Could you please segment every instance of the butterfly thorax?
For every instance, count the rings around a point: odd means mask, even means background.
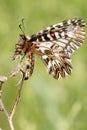
[[[20,40],[18,44],[20,46],[20,50],[21,48],[23,52],[25,54],[27,54],[30,50],[31,52],[32,42],[30,42],[30,37],[25,35],[26,34],[21,34],[20,36]]]

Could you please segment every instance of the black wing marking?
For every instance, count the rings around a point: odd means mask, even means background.
[[[76,19],[66,20],[58,24],[55,24],[46,28],[47,29],[42,30],[31,36],[30,41],[31,42],[35,42],[33,41],[41,43],[43,42],[47,42],[48,45],[50,40],[51,41],[55,43],[56,44],[67,53],[70,55],[81,46],[84,41],[85,35],[85,33],[84,28],[85,24],[84,20],[78,18],[74,18]]]
[[[65,77],[67,73],[68,74],[71,74],[72,68],[70,57],[71,54],[80,47],[83,42],[85,37],[85,33],[84,28],[85,24],[84,20],[76,18],[74,19],[68,20],[62,22],[58,24],[55,24],[46,28],[47,29],[42,30],[39,32],[31,36],[30,42],[32,42],[35,46],[36,47],[35,52],[37,54],[41,57],[47,67],[49,74],[52,74],[54,78]]]
[[[50,44],[42,43],[46,45],[43,45],[41,43],[39,47],[39,44],[36,46],[36,52],[34,52],[40,56],[42,60],[45,64],[47,67],[47,69],[49,73],[50,74],[56,79],[58,79],[60,77],[64,77],[68,74],[71,74],[72,68],[71,61],[69,55],[65,53],[65,51],[59,49],[58,45],[57,44],[53,44],[52,42],[48,43]],[[47,45],[51,45],[49,46],[45,46]]]

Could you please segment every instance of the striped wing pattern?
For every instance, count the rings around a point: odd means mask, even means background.
[[[55,24],[46,28],[47,29],[42,30],[39,32],[31,36],[30,42],[34,42],[32,43],[36,46],[35,53],[39,55],[44,62],[47,67],[49,74],[51,74],[54,78],[58,79],[60,77],[65,77],[65,75],[70,74],[71,74],[72,68],[71,62],[70,55],[81,46],[84,40],[85,34],[84,28],[85,24],[85,23],[82,19],[74,18],[76,19],[66,20],[58,24]]]

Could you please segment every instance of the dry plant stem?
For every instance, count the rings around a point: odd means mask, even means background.
[[[23,84],[24,79],[24,75],[23,75],[19,88],[14,102],[12,109],[10,113],[10,118],[12,119],[16,109],[17,105],[19,101],[20,96]]]
[[[5,115],[8,122],[11,130],[14,130],[13,122],[12,121],[9,115],[9,114],[5,108],[5,107],[2,100],[2,82],[0,85],[0,108],[1,110],[4,114]]]
[[[20,96],[23,84],[24,78],[24,74],[23,72],[23,76],[21,81],[20,84],[16,97],[11,111],[10,114],[8,113],[6,109],[2,100],[2,84],[4,83],[0,83],[0,109],[4,114],[9,124],[10,129],[13,130],[14,130],[14,128],[13,121],[12,121],[16,108],[19,101]]]

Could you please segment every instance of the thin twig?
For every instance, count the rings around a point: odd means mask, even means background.
[[[9,115],[7,111],[4,106],[2,99],[2,91],[0,86],[0,109],[5,115],[7,119],[9,119]]]
[[[20,83],[20,84],[16,97],[12,108],[10,114],[9,114],[4,105],[2,98],[2,85],[4,82],[4,80],[7,80],[3,78],[5,77],[0,77],[1,81],[0,79],[0,112],[1,110],[4,114],[9,124],[10,129],[13,130],[14,130],[14,128],[13,121],[12,121],[16,108],[19,101],[20,96],[23,84],[24,78],[25,76],[23,72],[22,71],[23,74],[22,79]]]
[[[21,80],[19,88],[14,102],[12,109],[10,113],[10,118],[12,119],[16,109],[17,105],[19,101],[20,96],[23,84],[24,78],[24,73],[22,79],[23,80]]]
[[[9,114],[6,109],[2,100],[2,86],[3,82],[1,82],[0,85],[0,109],[4,114],[9,124],[11,130],[14,130],[14,128],[12,120],[10,118]]]

